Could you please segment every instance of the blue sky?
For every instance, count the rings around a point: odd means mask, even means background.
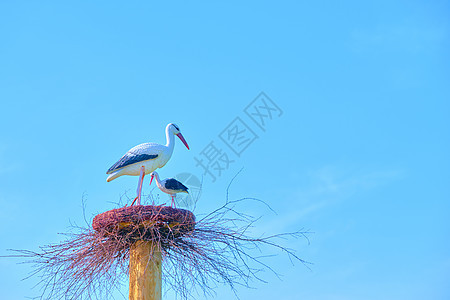
[[[213,183],[209,176],[204,176],[203,193],[197,204],[197,213],[210,211],[224,202],[226,188],[233,176],[243,168],[231,189],[231,197],[253,196],[264,200],[277,211],[277,216],[251,202],[240,209],[263,217],[255,232],[268,234],[305,228],[311,231],[309,246],[305,240],[288,241],[287,245],[296,249],[300,257],[313,263],[310,270],[279,255],[269,261],[283,276],[281,281],[269,273],[264,274],[267,284],[255,283],[253,291],[241,288],[237,292],[244,299],[449,299],[450,291],[446,278],[450,277],[449,209],[450,151],[450,73],[448,1],[344,1],[283,1],[175,2],[164,4],[141,1],[130,3],[115,1],[79,2],[39,1],[1,1],[0,9],[0,217],[4,225],[0,230],[0,256],[9,248],[36,250],[41,245],[58,242],[72,221],[82,224],[81,198],[86,194],[88,216],[111,209],[123,193],[134,195],[137,177],[122,177],[110,183],[106,182],[106,170],[130,148],[142,142],[164,142],[164,128],[168,122],[178,123],[192,150],[186,150],[178,140],[172,159],[160,172],[164,178],[188,171],[201,179],[203,171],[194,160],[212,142],[233,161]],[[21,281],[31,268],[14,260],[0,259],[0,289],[5,299],[23,299],[37,294],[36,279]],[[259,136],[238,157],[218,136],[237,116]],[[243,111],[262,91],[283,111],[273,115],[262,130]],[[218,286],[215,299],[230,299],[232,294],[227,287]],[[150,192],[147,177],[143,193]],[[171,293],[165,299],[175,299]]]

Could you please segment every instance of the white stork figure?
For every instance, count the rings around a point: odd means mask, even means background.
[[[150,184],[151,184],[154,177],[156,179],[156,183],[158,187],[161,191],[170,195],[171,195],[172,199],[171,206],[176,204],[174,202],[174,197],[175,197],[177,193],[188,193],[188,188],[180,182],[177,180],[173,178],[168,178],[160,181],[159,174],[155,171],[151,173],[151,179]]]
[[[171,157],[173,152],[175,142],[174,139],[174,135],[177,135],[187,148],[189,151],[189,147],[180,131],[179,127],[173,123],[169,123],[166,128],[166,145],[162,145],[154,143],[144,143],[136,146],[129,150],[122,158],[109,168],[106,174],[110,174],[106,181],[109,182],[123,175],[140,176],[139,179],[137,191],[137,196],[133,202],[137,200],[137,204],[140,205],[141,193],[144,176],[154,171],[158,168],[162,168],[168,161]]]

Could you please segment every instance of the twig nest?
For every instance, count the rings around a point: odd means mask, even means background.
[[[135,240],[148,240],[157,241],[177,238],[194,230],[195,226],[195,216],[191,211],[164,206],[141,205],[135,206],[127,206],[111,210],[100,214],[94,217],[92,225],[94,230],[107,237]]]

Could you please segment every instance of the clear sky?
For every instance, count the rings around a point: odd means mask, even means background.
[[[273,233],[304,228],[311,231],[309,244],[303,239],[286,242],[304,259],[313,263],[311,270],[280,255],[269,261],[283,276],[281,281],[269,273],[262,275],[269,283],[255,283],[253,290],[239,288],[240,299],[450,299],[450,253],[450,104],[450,5],[448,1],[182,1],[161,4],[148,1],[0,1],[0,205],[0,255],[7,255],[8,248],[37,250],[39,246],[59,241],[71,222],[83,223],[81,200],[85,193],[88,217],[113,208],[125,191],[133,198],[138,177],[122,177],[107,184],[105,171],[130,148],[145,141],[165,143],[164,128],[170,121],[178,124],[192,150],[188,151],[178,140],[171,161],[160,171],[161,177],[172,177],[184,171],[202,179],[203,169],[196,165],[214,145],[220,152],[222,170],[212,169],[203,178],[203,192],[197,203],[197,213],[207,212],[224,203],[226,186],[239,169],[244,168],[231,188],[231,197],[253,196],[264,200],[274,208],[276,215],[252,203],[240,209],[263,217],[255,231]],[[10,259],[0,259],[0,289],[3,299],[21,299],[37,295],[36,279],[21,281],[31,269]],[[217,287],[215,299],[230,299],[233,295],[227,287]],[[263,91],[265,95],[269,111],[253,100]],[[263,117],[251,115],[256,104]],[[245,135],[228,135],[236,128]],[[144,194],[151,191],[146,177]]]

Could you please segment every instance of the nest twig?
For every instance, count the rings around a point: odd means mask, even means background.
[[[99,226],[96,231],[90,227],[74,227],[71,232],[65,234],[66,238],[62,243],[41,247],[39,252],[24,250],[14,250],[14,256],[29,259],[25,262],[33,263],[33,271],[29,277],[37,275],[40,279],[37,285],[41,288],[39,299],[108,299],[112,297],[112,292],[120,288],[127,278],[130,246],[137,240],[151,240],[160,246],[163,258],[163,281],[166,289],[172,289],[180,299],[193,298],[193,291],[201,292],[206,295],[212,295],[217,284],[226,283],[235,293],[238,285],[249,287],[252,280],[265,281],[259,276],[259,272],[265,269],[277,273],[264,262],[264,258],[252,255],[253,250],[268,246],[281,250],[292,260],[296,260],[304,264],[309,264],[296,255],[294,251],[277,243],[277,238],[292,237],[305,237],[306,232],[301,230],[294,232],[262,237],[251,237],[249,230],[257,220],[238,211],[235,206],[243,201],[260,200],[247,198],[230,201],[228,199],[224,205],[192,224],[192,218],[174,228],[153,216],[146,220],[154,220],[144,223],[131,221],[125,226]]]

